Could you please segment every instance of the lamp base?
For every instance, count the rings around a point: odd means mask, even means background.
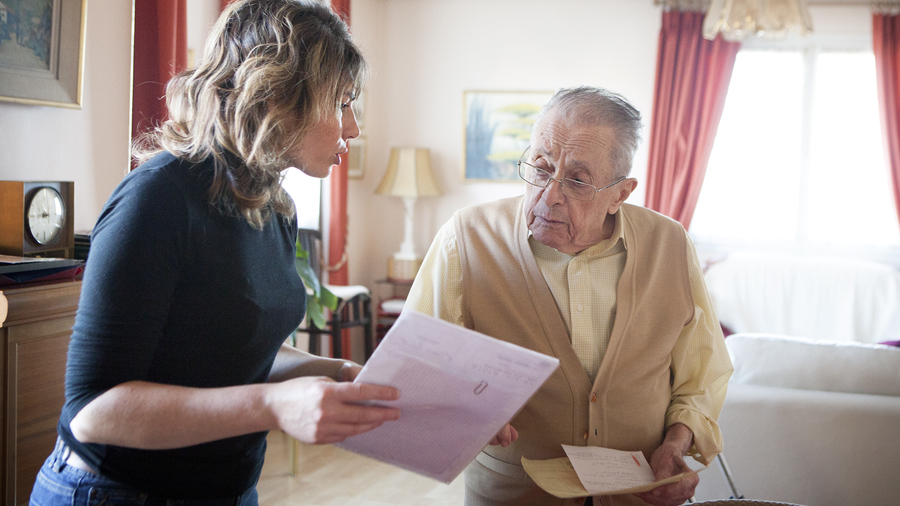
[[[413,281],[422,262],[422,259],[418,258],[412,260],[398,259],[390,256],[388,266],[388,278],[393,281]]]

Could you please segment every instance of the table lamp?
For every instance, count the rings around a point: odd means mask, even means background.
[[[405,217],[404,238],[399,251],[389,259],[388,270],[388,279],[400,281],[409,281],[413,280],[421,262],[415,251],[413,236],[414,205],[417,197],[440,195],[441,191],[432,172],[429,149],[408,147],[391,148],[390,159],[386,173],[375,193],[403,198],[405,208]]]

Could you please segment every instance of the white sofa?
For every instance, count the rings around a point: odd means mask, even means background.
[[[719,421],[725,443],[725,456],[738,492],[746,498],[794,503],[810,506],[884,506],[900,504],[900,363],[900,348],[874,344],[829,342],[762,334],[734,334],[725,340],[736,367]],[[702,473],[696,497],[701,500],[732,496],[727,484],[715,465]]]
[[[725,338],[735,369],[719,421],[725,443],[725,454],[737,491],[746,498],[816,506],[875,506],[900,504],[900,348],[871,343],[900,339],[900,275],[895,268],[874,263],[830,259],[740,255],[707,269],[707,282],[721,322],[737,333]],[[731,497],[731,490],[715,464],[701,474],[696,499],[705,500]]]

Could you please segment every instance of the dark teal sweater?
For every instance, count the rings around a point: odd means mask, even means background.
[[[110,388],[127,381],[136,380],[193,387],[209,388],[265,382],[279,347],[300,322],[305,311],[305,290],[294,268],[296,220],[276,216],[260,231],[239,217],[223,215],[208,204],[211,163],[192,165],[164,152],[127,175],[106,204],[93,231],[78,311],[68,354],[65,403],[58,428],[61,438],[92,467],[107,477],[150,494],[172,498],[218,498],[238,495],[257,483],[265,453],[265,433],[256,433],[174,450],[142,450],[77,442],[68,428],[70,421],[86,404]]]

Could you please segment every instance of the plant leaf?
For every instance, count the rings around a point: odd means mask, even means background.
[[[314,326],[320,329],[326,329],[326,322],[323,313],[323,309],[317,297],[310,296],[307,300],[307,317]]]
[[[339,302],[337,296],[336,296],[324,286],[321,286],[321,292],[319,298],[321,305],[333,311],[337,308],[338,302]]]
[[[306,251],[298,240],[296,244],[296,250],[295,269],[305,285],[312,293],[307,296],[307,316],[310,322],[315,326],[321,329],[325,329],[326,321],[324,315],[324,309],[336,310],[338,303],[338,298],[330,291],[322,285],[315,271],[309,263],[309,253]]]
[[[296,271],[306,286],[312,290],[315,296],[319,296],[322,289],[321,285],[313,269],[305,260],[298,258],[295,262]]]

